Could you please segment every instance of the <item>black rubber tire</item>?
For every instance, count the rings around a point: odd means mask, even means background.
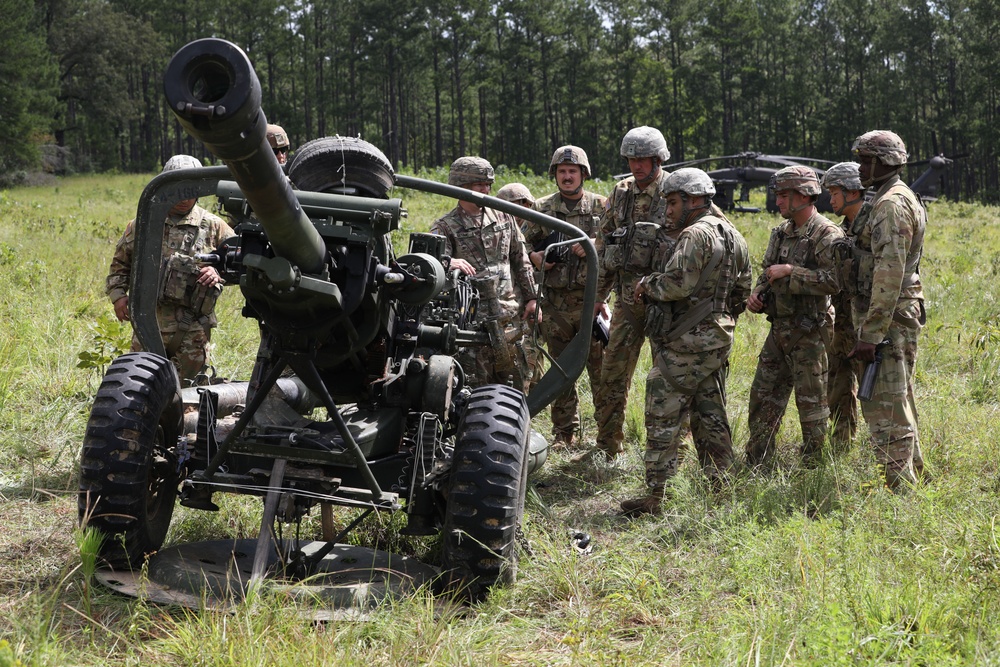
[[[169,360],[151,353],[139,352],[122,355],[111,364],[96,395],[87,426],[82,450],[78,506],[80,521],[99,529],[105,536],[100,553],[106,564],[116,569],[141,567],[145,555],[157,550],[163,543],[170,523],[178,488],[178,479],[174,461],[168,450],[173,448],[181,431],[183,410],[176,370]]]
[[[510,584],[516,579],[517,563],[516,534],[523,516],[527,480],[527,455],[530,415],[523,393],[507,386],[487,385],[473,390],[457,430],[452,468],[445,503],[442,549],[442,561],[446,590],[471,601],[480,601],[494,584]]]
[[[393,168],[386,156],[373,144],[357,138],[336,136],[319,138],[308,142],[298,149],[288,169],[288,175],[298,189],[317,192],[337,192],[344,188],[353,189],[361,196],[386,199],[394,183]]]

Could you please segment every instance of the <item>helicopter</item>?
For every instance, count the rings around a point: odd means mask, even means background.
[[[784,167],[798,165],[808,166],[816,171],[817,176],[821,181],[827,167],[838,163],[834,161],[796,156],[766,154],[754,151],[746,151],[730,155],[702,158],[663,165],[664,170],[671,171],[685,167],[715,166],[705,170],[715,183],[716,191],[713,201],[723,211],[757,213],[761,211],[760,207],[750,205],[750,190],[755,187],[767,187],[775,173]],[[949,157],[939,154],[928,159],[907,163],[908,168],[927,164],[927,168],[910,184],[911,189],[925,202],[936,201],[940,190],[941,181],[945,171],[955,160],[966,156],[966,154]],[[815,203],[819,212],[832,212],[829,193],[824,190]],[[774,193],[768,189],[765,204],[766,210],[771,213],[778,213]],[[629,176],[624,174],[614,178],[620,179]]]

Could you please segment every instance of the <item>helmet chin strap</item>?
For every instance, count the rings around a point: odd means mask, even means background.
[[[807,201],[807,203],[797,207],[790,207],[788,210],[788,214],[787,218],[790,219],[795,214],[800,211],[808,208],[813,205],[813,201]],[[795,192],[801,195],[797,190],[791,190],[791,192]]]
[[[849,200],[845,197],[842,205],[838,208],[833,210],[834,215],[844,215],[844,211],[849,207],[855,204],[863,201],[864,197],[863,196],[859,196]]]
[[[689,207],[690,197],[686,194],[681,193],[682,206],[681,215],[682,225],[686,226],[692,223],[694,221],[689,220],[692,214],[703,209],[708,209],[711,205],[711,200],[708,196],[704,197],[705,202],[701,205],[693,207]]]
[[[876,168],[880,163],[879,159],[876,155],[872,155],[871,158],[870,178],[861,180],[862,187],[869,188],[876,184],[881,183],[901,173],[903,165],[897,165],[882,176],[876,177]]]
[[[652,158],[654,166],[646,182],[651,183],[657,179],[661,171],[659,159],[660,158],[654,157]]]
[[[876,155],[871,155],[871,165],[869,171],[869,178],[861,178],[861,183],[863,187],[868,188],[874,184],[875,180],[874,176],[876,168],[878,164],[878,159]]]

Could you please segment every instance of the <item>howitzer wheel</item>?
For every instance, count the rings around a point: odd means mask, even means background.
[[[394,183],[392,166],[384,154],[372,144],[358,138],[334,136],[316,139],[308,142],[298,149],[288,169],[288,176],[299,189],[317,192],[338,192],[382,199],[386,198]]]
[[[513,582],[516,576],[516,536],[523,515],[526,489],[528,440],[530,417],[525,397],[520,391],[502,385],[487,385],[473,390],[457,431],[452,470],[448,485],[443,536],[443,567],[448,588],[473,601],[481,600],[493,584]]]
[[[78,507],[80,519],[105,534],[100,556],[113,568],[140,567],[145,555],[158,549],[163,543],[169,526],[178,489],[178,474],[170,450],[176,445],[182,422],[182,404],[176,372],[170,361],[155,354],[141,352],[122,355],[111,364],[96,395],[87,427],[82,450]]]

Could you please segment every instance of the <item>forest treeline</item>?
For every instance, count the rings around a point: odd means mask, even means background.
[[[625,130],[645,123],[662,129],[675,161],[750,150],[837,160],[849,159],[852,139],[867,129],[890,128],[905,138],[913,161],[939,154],[962,155],[945,179],[947,195],[1000,202],[1000,16],[996,0],[635,0],[289,0],[0,0],[7,29],[0,32],[0,180],[38,167],[42,145],[65,154],[70,171],[152,171],[175,152],[204,153],[184,136],[162,100],[162,74],[172,53],[191,40],[212,36],[231,40],[246,50],[261,79],[267,119],[284,125],[295,145],[324,134],[358,135],[380,147],[396,166],[416,170],[449,164],[457,155],[474,153],[509,167],[545,171],[553,148],[570,142],[586,148],[597,176],[625,170],[617,148]]]

